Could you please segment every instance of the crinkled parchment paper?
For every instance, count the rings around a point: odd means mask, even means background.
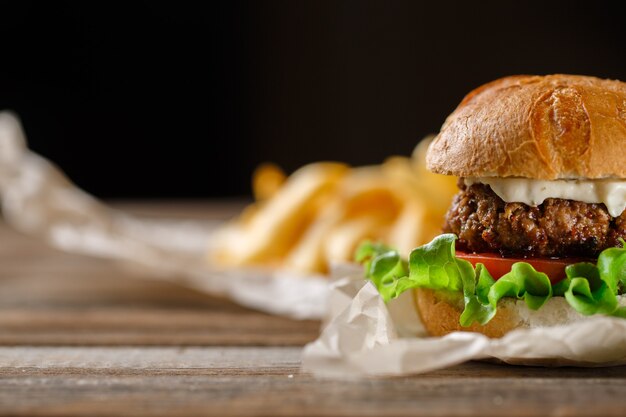
[[[348,378],[370,375],[382,375],[395,376],[422,373],[455,365],[466,361],[488,359],[517,365],[576,366],[605,366],[626,364],[626,320],[601,316],[591,317],[584,321],[566,326],[536,328],[511,332],[501,339],[490,339],[480,334],[467,332],[456,332],[443,337],[427,337],[413,305],[412,291],[405,292],[397,299],[385,304],[373,284],[363,281],[361,271],[343,269],[337,272],[345,277],[334,282],[329,297],[329,318],[318,340],[306,346],[303,356],[303,369],[323,377]],[[557,303],[564,300],[552,299]]]
[[[17,117],[4,111],[0,116],[0,194],[5,220],[15,228],[25,233],[45,240],[54,246],[66,251],[123,261],[144,267],[147,274],[188,286],[213,294],[226,296],[243,305],[272,313],[298,318],[320,318],[324,314],[328,280],[323,276],[300,275],[286,271],[220,269],[208,262],[207,252],[211,244],[211,232],[217,224],[187,221],[159,221],[137,218],[110,208],[76,187],[50,162],[28,150],[23,132]]]

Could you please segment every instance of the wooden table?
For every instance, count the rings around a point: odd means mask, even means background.
[[[626,367],[598,369],[547,369],[472,363],[415,377],[343,381],[319,380],[298,371],[302,345],[316,337],[319,324],[312,321],[294,321],[249,310],[224,300],[173,285],[136,276],[111,262],[62,253],[0,225],[0,410],[3,414],[42,415],[250,415],[508,415],[626,415]],[[123,205],[128,210],[147,215],[225,218],[238,206],[214,204],[151,204]]]

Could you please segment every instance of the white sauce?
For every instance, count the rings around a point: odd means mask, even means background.
[[[487,184],[504,202],[518,202],[533,206],[539,205],[547,198],[556,198],[574,200],[589,203],[604,203],[612,217],[618,217],[626,207],[626,181],[615,179],[583,180],[538,180],[523,178],[478,177],[478,178],[465,178],[465,184],[469,186],[475,183]]]

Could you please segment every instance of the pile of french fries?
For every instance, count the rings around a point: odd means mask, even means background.
[[[275,165],[263,165],[254,173],[253,186],[256,202],[245,209],[239,217],[225,226],[217,233],[210,256],[214,262],[224,266],[243,267],[251,266],[277,268],[308,273],[326,273],[333,262],[351,261],[358,245],[365,240],[387,243],[406,254],[413,248],[429,241],[441,232],[444,216],[453,196],[457,191],[455,178],[431,173],[425,169],[425,153],[430,140],[424,139],[416,148],[411,158],[401,157],[388,158],[382,165],[351,168],[341,163],[316,163],[305,166],[288,177]]]

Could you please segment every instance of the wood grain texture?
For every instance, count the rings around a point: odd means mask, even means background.
[[[30,415],[176,415],[361,415],[514,415],[622,415],[626,405],[625,368],[585,369],[570,368],[556,369],[512,367],[482,363],[471,363],[413,378],[366,379],[353,381],[319,380],[298,371],[300,349],[295,347],[225,348],[47,348],[1,348],[0,355],[4,358],[0,364],[0,402],[8,413]]]
[[[60,253],[0,225],[0,415],[65,415],[256,415],[279,416],[336,415],[479,415],[533,416],[538,415],[623,415],[626,408],[626,367],[586,369],[517,367],[484,363],[471,363],[415,377],[351,380],[321,380],[298,371],[302,345],[317,336],[319,322],[299,322],[252,311],[225,300],[163,282],[149,280],[110,262]],[[195,204],[153,204],[123,206],[150,216],[226,218],[233,213],[232,207]]]

